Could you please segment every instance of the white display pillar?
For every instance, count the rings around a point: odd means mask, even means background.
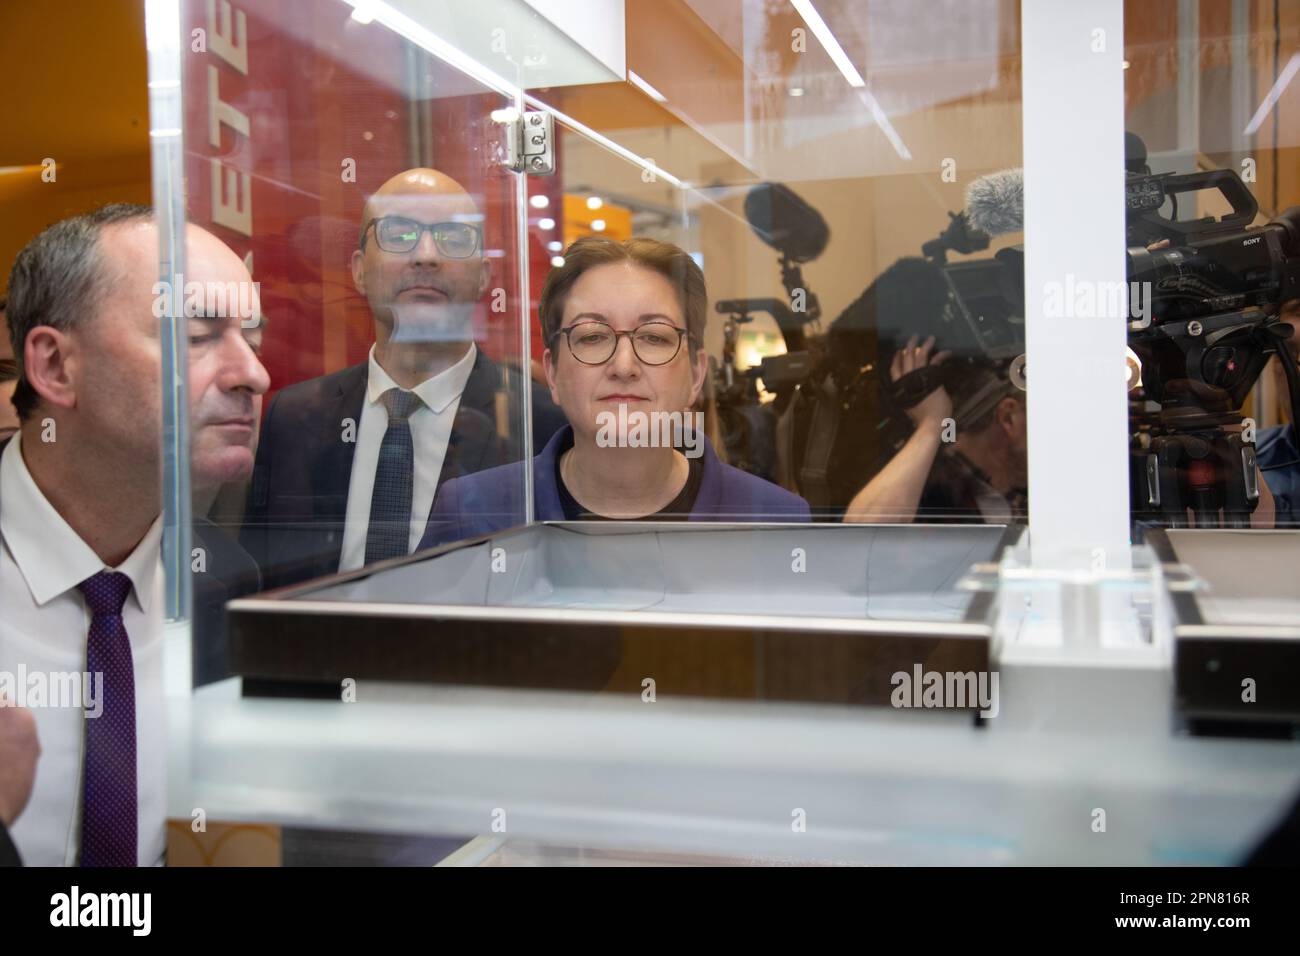
[[[1122,571],[1129,567],[1128,417],[1125,386],[1126,309],[1128,298],[1124,242],[1124,145],[1123,0],[1022,0],[1023,125],[1029,501],[1030,556],[1035,570],[1071,572]]]

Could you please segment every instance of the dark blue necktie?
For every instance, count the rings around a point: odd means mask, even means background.
[[[373,488],[365,553],[365,563],[408,554],[414,476],[413,443],[408,418],[423,403],[417,394],[391,387],[380,396],[388,415],[388,425],[381,444]]]
[[[92,680],[102,674],[102,710],[97,718],[86,714],[81,853],[81,865],[87,867],[132,867],[138,864],[138,804],[135,690],[132,652],[121,612],[132,585],[130,578],[120,572],[102,571],[79,584],[92,617],[87,641],[87,671]]]

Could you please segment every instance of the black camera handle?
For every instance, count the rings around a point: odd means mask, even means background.
[[[749,321],[748,317],[751,312],[768,313],[772,316],[781,332],[789,352],[802,351],[805,347],[804,320],[794,313],[783,300],[773,297],[758,297],[717,301],[714,308],[718,313],[738,316],[741,322]]]
[[[1131,245],[1137,238],[1145,245],[1161,239],[1169,239],[1174,245],[1185,245],[1192,235],[1199,238],[1246,229],[1253,223],[1258,212],[1258,203],[1233,169],[1218,169],[1184,174],[1168,173],[1140,176],[1129,176],[1126,182],[1127,222]],[[1161,216],[1159,212],[1166,198],[1176,203],[1178,195],[1216,188],[1231,205],[1233,211],[1218,219],[1211,217],[1181,221]]]
[[[910,410],[938,388],[945,385],[946,371],[942,366],[926,365],[903,375],[886,386],[886,393],[891,402],[900,410]]]

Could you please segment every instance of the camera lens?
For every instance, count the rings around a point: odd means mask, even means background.
[[[1233,346],[1218,346],[1207,350],[1202,361],[1203,380],[1208,384],[1230,391],[1234,390],[1247,366],[1246,357],[1240,354],[1240,348]]]

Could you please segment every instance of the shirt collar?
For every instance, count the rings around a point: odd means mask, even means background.
[[[161,515],[156,519],[134,550],[117,568],[107,569],[103,562],[57,511],[36,485],[22,457],[19,434],[15,434],[0,457],[0,531],[37,605],[43,605],[103,570],[116,570],[129,576],[138,607],[145,613],[149,613],[154,595],[162,529]]]
[[[472,343],[465,356],[452,366],[424,381],[412,390],[430,410],[440,414],[460,396],[465,388],[475,363],[477,353],[476,344]],[[368,360],[367,402],[378,403],[386,390],[400,387],[380,365],[375,357],[375,348],[372,344]]]

